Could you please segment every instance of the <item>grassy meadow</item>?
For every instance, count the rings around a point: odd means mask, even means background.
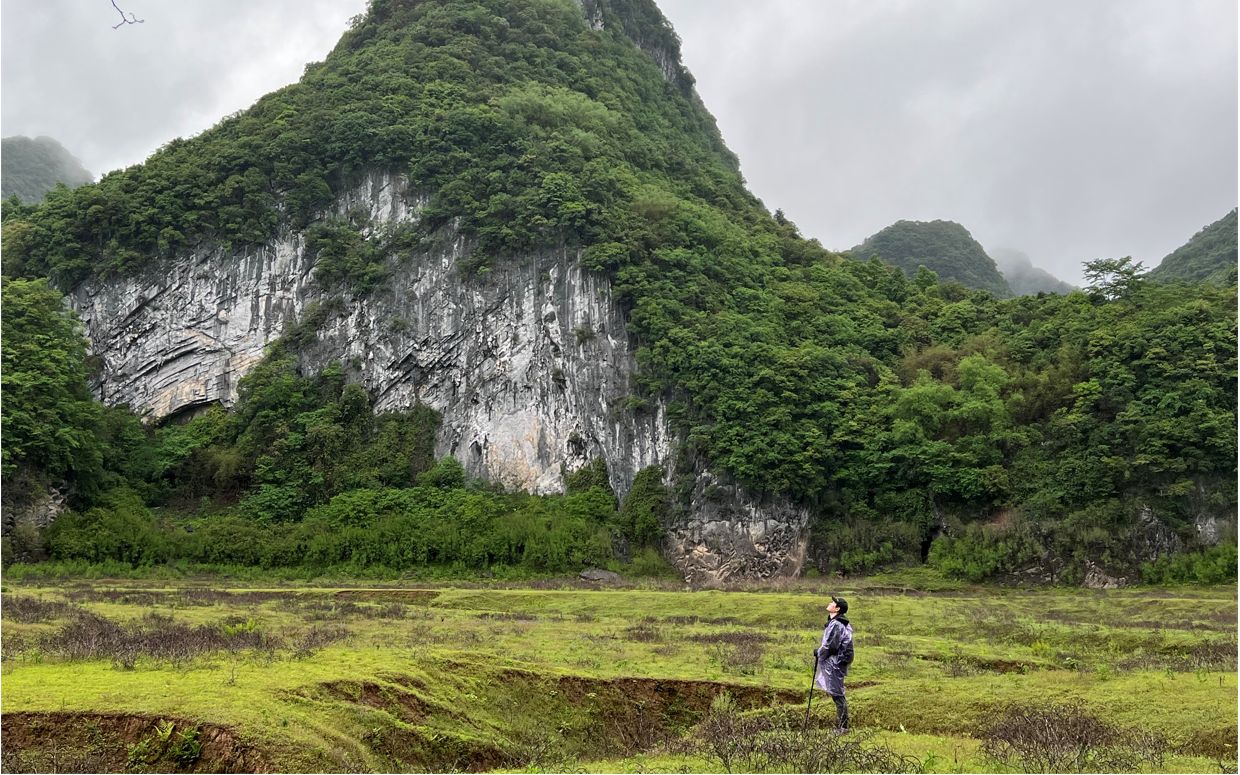
[[[877,577],[833,586],[809,579],[761,588],[691,591],[667,582],[612,588],[568,580],[501,586],[250,586],[198,580],[7,581],[2,599],[4,771],[487,771],[682,772],[836,770],[955,772],[1063,770],[1194,772],[1237,770],[1237,588],[1230,586],[1107,590],[976,587]],[[803,729],[806,693],[828,592],[849,598],[857,655],[848,679],[853,731],[836,737],[831,700],[817,693],[808,727]]]

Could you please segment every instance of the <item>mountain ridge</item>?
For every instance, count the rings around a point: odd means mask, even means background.
[[[1158,266],[1148,272],[1148,278],[1158,281],[1181,280],[1189,282],[1204,282],[1218,284],[1234,283],[1236,279],[1237,255],[1237,211],[1234,207],[1227,215],[1201,229],[1186,243],[1162,259]]]
[[[1012,296],[1012,291],[993,260],[962,225],[947,220],[921,221],[900,220],[872,235],[859,245],[847,250],[849,255],[862,260],[874,255],[904,271],[907,276],[913,277],[921,266],[933,271],[943,280],[959,282],[969,288],[988,291],[1001,298]]]

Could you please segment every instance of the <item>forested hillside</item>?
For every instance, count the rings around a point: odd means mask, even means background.
[[[14,196],[27,203],[38,203],[45,194],[59,184],[72,188],[92,181],[94,177],[54,138],[43,136],[36,138],[13,136],[0,140],[0,193],[4,199]]]
[[[860,245],[847,251],[853,257],[862,261],[876,255],[885,262],[901,268],[907,276],[913,277],[922,266],[937,274],[942,280],[957,282],[969,288],[988,291],[1000,298],[1012,296],[1012,292],[993,260],[962,225],[949,221],[936,220],[931,222],[899,221],[873,235]]]
[[[304,78],[193,139],[170,141],[146,162],[72,191],[56,190],[39,207],[7,206],[4,212],[4,497],[35,499],[51,484],[67,491],[71,510],[45,530],[9,530],[9,556],[150,563],[174,560],[279,566],[567,570],[660,546],[660,531],[685,507],[684,474],[702,459],[752,491],[789,497],[814,513],[812,560],[824,571],[864,572],[890,563],[929,561],[952,573],[976,579],[1036,567],[1055,579],[1078,582],[1094,564],[1132,577],[1141,564],[1176,550],[1200,550],[1198,520],[1235,514],[1236,286],[1156,286],[1103,265],[1094,288],[1064,296],[1013,298],[984,251],[956,224],[926,224],[942,237],[934,274],[916,271],[929,251],[883,252],[910,237],[900,223],[861,246],[904,268],[832,254],[769,214],[750,193],[679,62],[677,37],[648,0],[577,3],[555,0],[375,0],[324,62],[308,66]],[[301,229],[318,245],[320,270],[352,300],[384,284],[394,250],[415,254],[450,230],[463,237],[476,273],[543,247],[580,246],[587,268],[608,278],[636,343],[640,378],[624,412],[664,399],[680,445],[673,470],[644,472],[619,504],[596,467],[574,475],[564,496],[536,498],[466,481],[455,461],[430,459],[435,414],[422,406],[375,416],[372,397],[336,370],[304,374],[297,356],[322,321],[310,313],[243,379],[238,406],[155,428],[88,399],[86,349],[57,295],[85,279],[157,271],[196,245],[251,250],[283,229]],[[325,217],[326,207],[366,171],[406,172],[427,201],[418,221],[394,243],[363,235],[356,222]]]
[[[1236,283],[1237,270],[1237,210],[1235,208],[1221,219],[1203,228],[1185,244],[1164,258],[1160,264],[1149,272],[1150,278],[1157,281],[1170,281],[1205,282],[1223,285]]]

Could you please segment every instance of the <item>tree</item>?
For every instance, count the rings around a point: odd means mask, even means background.
[[[1144,281],[1144,268],[1142,262],[1134,262],[1129,256],[1116,259],[1098,259],[1084,263],[1084,274],[1087,287],[1091,294],[1109,300],[1125,298],[1135,291]]]
[[[637,545],[657,547],[662,539],[664,526],[668,519],[670,508],[668,492],[663,483],[664,471],[661,467],[649,467],[638,472],[629,491],[626,495],[617,516],[617,526],[623,535]]]
[[[85,362],[86,344],[75,317],[64,307],[61,295],[42,280],[3,279],[3,336],[0,346],[2,368],[4,445],[1,450],[5,483],[24,466],[39,470],[54,478],[79,477],[93,478],[102,466],[100,444],[94,432],[101,408],[89,395]]]

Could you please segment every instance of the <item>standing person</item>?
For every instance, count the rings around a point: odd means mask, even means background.
[[[837,711],[837,732],[846,732],[849,728],[849,715],[843,682],[853,658],[852,628],[845,615],[848,609],[848,602],[840,597],[833,596],[827,608],[828,616],[820,647],[814,650],[817,668],[815,683],[834,700]]]

